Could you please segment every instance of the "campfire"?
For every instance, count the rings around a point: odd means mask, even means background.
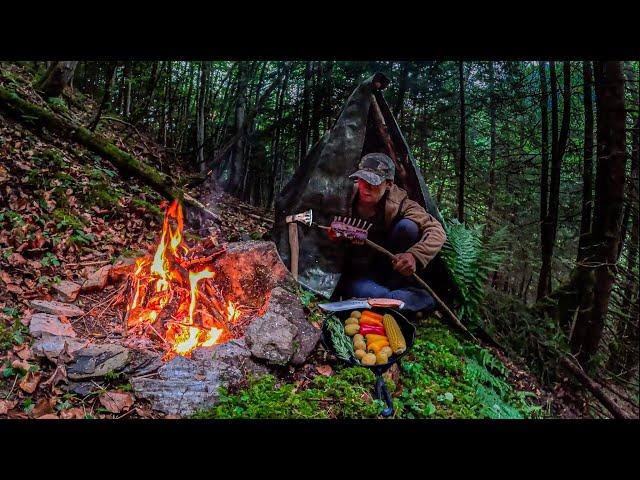
[[[226,301],[214,281],[215,275],[212,265],[213,260],[225,252],[224,246],[219,246],[215,238],[210,237],[190,249],[183,237],[183,215],[181,205],[175,200],[166,209],[161,236],[154,254],[138,258],[132,272],[128,278],[124,293],[128,303],[125,316],[126,335],[144,335],[162,342],[166,352],[163,359],[168,360],[177,355],[189,356],[195,348],[212,346],[242,335],[244,314],[249,314],[229,300]]]

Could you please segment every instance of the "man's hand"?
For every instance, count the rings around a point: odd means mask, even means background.
[[[392,263],[394,270],[398,271],[401,275],[408,276],[412,275],[416,270],[416,261],[414,256],[408,252],[404,252],[396,255]]]

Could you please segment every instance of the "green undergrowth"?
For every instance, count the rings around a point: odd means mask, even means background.
[[[530,404],[527,398],[533,394],[526,392],[517,392],[508,381],[509,370],[487,350],[460,340],[446,328],[432,318],[418,328],[415,342],[411,352],[402,362],[402,391],[397,399],[398,416],[405,418],[480,418],[503,419],[535,418],[541,416],[540,407]]]
[[[299,390],[294,383],[278,384],[276,379],[269,374],[254,382],[246,389],[234,394],[229,394],[225,389],[221,389],[221,396],[218,404],[211,408],[197,412],[193,418],[217,418],[226,419],[245,418],[249,419],[262,418],[283,419],[287,418],[300,419],[359,418],[376,418],[382,406],[382,402],[371,399],[370,390],[375,380],[374,375],[367,369],[356,367],[342,369],[330,377],[318,376],[314,378],[309,388]]]
[[[394,418],[416,419],[421,418],[475,418],[508,419],[537,418],[542,416],[541,408],[530,403],[527,397],[534,394],[527,392],[517,392],[508,381],[509,370],[487,350],[460,340],[446,328],[434,320],[428,320],[418,328],[415,342],[411,352],[402,359],[398,386],[388,379],[387,384],[392,393],[395,413]],[[295,384],[279,382],[271,375],[251,383],[247,388],[234,393],[223,390],[220,401],[216,406],[198,412],[194,418],[378,418],[383,403],[372,399],[375,378],[370,370],[359,367],[344,368],[336,364],[335,374],[329,377],[317,376],[306,389],[298,388]]]

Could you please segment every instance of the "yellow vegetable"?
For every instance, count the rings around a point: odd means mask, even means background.
[[[350,325],[346,325],[345,328],[345,333],[350,336],[354,336],[357,332],[358,333],[360,327],[357,325],[352,324]]]
[[[386,340],[389,338],[383,335],[373,334],[366,334],[365,336],[367,340],[367,342],[373,343],[381,340]]]
[[[355,318],[360,318],[362,314],[361,313],[360,311],[353,311],[352,313],[351,311],[350,317]]]
[[[358,319],[350,317],[345,322],[345,326],[353,324],[358,325],[359,323]]]
[[[385,329],[385,331],[389,339],[390,346],[393,351],[396,355],[403,353],[406,349],[406,342],[402,333],[395,319],[389,314],[385,314],[383,317],[383,322]]]
[[[376,364],[380,365],[385,364],[388,362],[388,356],[381,351],[376,354]]]
[[[369,354],[366,354],[362,357],[361,362],[364,365],[369,365],[367,366],[375,365],[376,361],[376,355],[371,353],[367,353]]]
[[[360,334],[355,334],[353,338],[354,344],[356,341],[360,341],[360,340],[364,342],[364,337]]]
[[[361,349],[357,349],[356,351],[355,349],[355,355],[357,359],[362,359],[366,354],[365,350]]]
[[[366,345],[364,341],[362,340],[354,340],[353,345],[354,345],[354,349],[359,349],[366,350]]]
[[[385,340],[383,341],[375,342],[367,344],[367,350],[370,352],[374,352],[377,354],[383,347],[388,346],[389,346],[389,342]]]
[[[393,353],[393,352],[390,346],[385,346],[380,349],[380,353],[382,353],[386,354],[387,357],[390,357]]]

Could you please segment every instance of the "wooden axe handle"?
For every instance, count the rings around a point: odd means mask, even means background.
[[[298,226],[296,222],[288,223],[288,232],[290,249],[290,253],[291,263],[290,261],[291,272],[293,276],[296,281],[298,280],[298,264],[299,254],[298,231]]]

